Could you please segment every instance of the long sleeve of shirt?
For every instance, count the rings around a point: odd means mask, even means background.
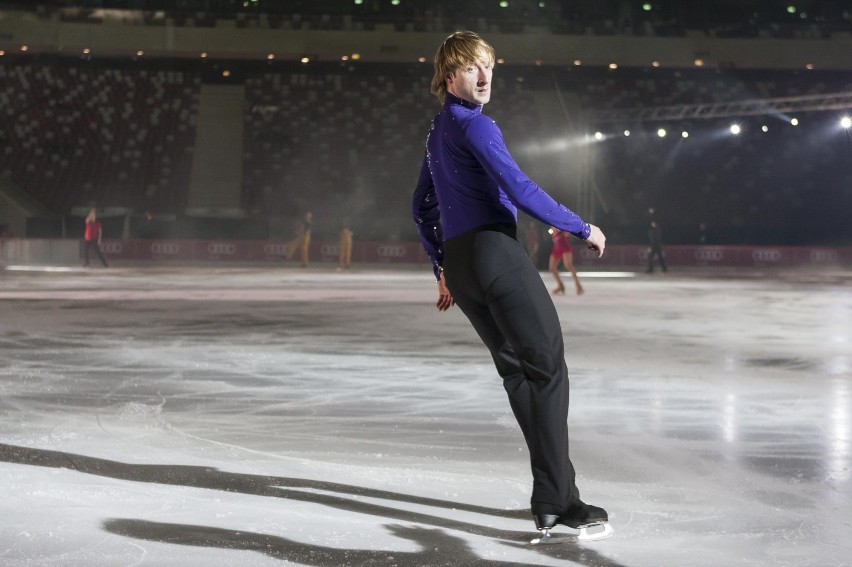
[[[483,225],[517,223],[517,208],[540,221],[587,240],[591,227],[583,219],[551,197],[523,172],[508,152],[501,132],[493,120],[482,114],[482,107],[456,97],[448,93],[442,110],[433,121],[427,141],[427,154],[423,164],[414,197],[412,210],[424,246],[438,275],[443,256],[442,242]]]
[[[428,165],[428,159],[425,155],[412,202],[412,212],[423,246],[432,263],[436,279],[440,279],[440,272],[443,259],[443,241],[439,206],[431,174]]]

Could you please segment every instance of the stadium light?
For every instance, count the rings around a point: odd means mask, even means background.
[[[601,140],[605,137],[604,136],[601,131],[596,131],[598,132],[595,132],[594,136],[596,140]]]
[[[624,130],[623,134],[624,134],[625,137],[629,137],[631,134],[630,130]]]
[[[732,123],[729,129],[732,135],[739,135],[741,132],[741,128],[739,124],[734,123],[733,125]]]
[[[799,121],[797,118],[793,118],[790,120],[790,124],[794,126],[798,126],[799,125]]]
[[[852,120],[849,116],[845,116],[841,118],[840,123],[841,127],[848,129],[852,126]]]
[[[688,131],[685,131],[685,130],[681,132],[681,137],[685,139],[689,137],[689,135]]]
[[[667,131],[663,128],[659,128],[657,131],[657,133],[658,137],[662,138],[666,136],[667,135]]]

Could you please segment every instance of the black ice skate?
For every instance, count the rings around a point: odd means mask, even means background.
[[[606,538],[612,535],[613,529],[608,521],[608,516],[605,509],[579,502],[569,507],[562,515],[540,514],[534,514],[535,524],[541,535],[530,542],[533,544],[554,543],[570,539],[578,541],[592,541]],[[578,534],[552,534],[551,531],[557,524],[561,524],[579,532]]]

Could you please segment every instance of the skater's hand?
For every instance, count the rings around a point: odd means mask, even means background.
[[[438,290],[439,294],[436,306],[438,310],[442,312],[447,310],[455,304],[454,300],[446,285],[443,272],[442,272],[438,281]]]
[[[590,224],[590,234],[586,241],[589,249],[596,251],[599,258],[603,255],[605,247],[606,238],[602,231],[595,225]]]

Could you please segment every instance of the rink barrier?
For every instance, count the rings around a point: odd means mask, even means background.
[[[287,263],[287,254],[293,244],[285,241],[224,240],[103,240],[102,249],[109,260],[136,262],[210,262]],[[664,247],[667,264],[674,267],[780,267],[803,266],[852,266],[852,247],[724,246],[708,246],[675,245]],[[82,241],[63,239],[13,239],[2,240],[2,260],[7,264],[78,264],[82,262],[84,248]],[[352,250],[352,263],[428,263],[420,242],[370,241],[355,241]],[[574,249],[574,264],[586,268],[647,268],[648,247],[639,245],[609,245],[603,258],[597,258],[596,254],[576,243]],[[339,259],[339,243],[335,241],[313,241],[310,246],[310,261],[320,263],[337,263]],[[294,250],[290,262],[299,262],[299,250]]]

